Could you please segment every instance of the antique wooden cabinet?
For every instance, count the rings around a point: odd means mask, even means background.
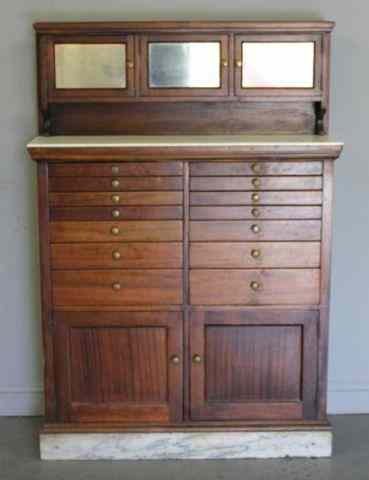
[[[41,433],[41,456],[45,458],[232,458],[280,456],[330,456],[331,434],[326,415],[327,358],[333,170],[343,145],[328,138],[330,22],[133,22],[125,23],[37,24],[40,135],[27,146],[32,157],[38,164],[41,280],[45,366],[45,425]]]

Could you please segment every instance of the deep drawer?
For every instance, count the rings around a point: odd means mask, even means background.
[[[253,219],[321,219],[321,206],[256,206],[194,206],[190,207],[190,218],[193,220],[230,220]]]
[[[195,305],[266,305],[273,304],[277,305],[300,304],[314,305],[319,303],[319,269],[278,270],[191,270],[190,275],[190,302]]]
[[[265,220],[259,221],[190,221],[190,240],[193,241],[316,241],[321,239],[321,222],[317,220],[297,220],[285,221],[273,220],[269,221]]]
[[[266,191],[250,192],[245,191],[241,192],[213,192],[191,192],[190,197],[190,204],[193,205],[276,205],[321,205],[322,201],[322,195],[321,191],[301,191],[297,192],[293,191],[288,192],[284,191],[264,192]]]
[[[190,174],[193,176],[232,176],[255,175],[322,175],[322,162],[318,161],[284,162],[277,162],[259,161],[251,162],[246,162],[194,162],[190,164]]]
[[[53,300],[54,306],[105,306],[128,305],[182,304],[182,270],[119,270],[107,271],[97,270],[95,271],[52,271],[53,293]]]
[[[94,206],[117,205],[181,205],[183,201],[183,196],[182,192],[113,192],[109,193],[97,192],[65,193],[56,193],[54,192],[49,195],[50,206]]]
[[[128,220],[150,220],[165,219],[170,220],[183,218],[183,208],[180,206],[129,206],[119,207],[114,207],[54,207],[50,209],[50,219],[53,221],[66,221],[70,220],[81,221],[106,221],[115,219]]]
[[[183,190],[183,177],[159,177],[154,177],[88,177],[81,179],[77,179],[69,177],[51,177],[49,181],[49,191],[54,192],[102,191],[110,191],[120,189],[124,191],[172,191]]]
[[[149,269],[158,268],[163,269],[178,268],[182,268],[182,251],[183,247],[181,243],[136,243],[86,243],[64,244],[51,244],[51,265],[53,269],[113,269]]]
[[[111,242],[134,241],[151,241],[155,242],[159,241],[181,241],[183,233],[182,225],[182,221],[134,221],[112,222],[50,222],[50,234],[51,242],[57,243],[74,242]]]
[[[183,164],[180,162],[117,162],[113,163],[75,163],[70,165],[62,164],[51,164],[49,167],[49,176],[72,177],[80,176],[84,177],[119,176],[151,176],[166,175],[171,176],[182,175],[183,171]]]
[[[320,265],[320,242],[311,243],[305,242],[296,243],[286,242],[269,242],[227,243],[223,242],[213,243],[195,243],[190,243],[190,267],[193,268],[300,268],[318,268]]]
[[[194,177],[190,179],[190,190],[195,191],[252,191],[260,189],[268,191],[269,190],[320,190],[322,187],[322,177],[318,176],[263,177],[212,177]]]

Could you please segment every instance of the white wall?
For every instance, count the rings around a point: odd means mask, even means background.
[[[331,131],[336,138],[346,142],[344,154],[337,163],[336,202],[335,214],[329,380],[329,409],[330,413],[369,412],[369,355],[368,350],[369,328],[369,284],[368,209],[369,161],[365,146],[368,136],[369,104],[368,85],[369,63],[368,59],[369,43],[367,20],[369,13],[369,6],[365,1],[339,2],[332,0],[313,0],[304,3],[291,0],[272,2],[265,0],[229,0],[225,3],[211,0],[169,0],[142,0],[138,2],[123,0],[62,0],[2,0],[0,21],[0,135],[1,147],[0,170],[0,321],[0,415],[30,415],[42,412],[42,367],[39,319],[40,313],[38,284],[35,167],[25,154],[25,144],[36,132],[35,46],[32,25],[34,21],[187,19],[250,20],[278,19],[283,20],[333,20],[338,23],[333,37],[332,68],[332,102]]]

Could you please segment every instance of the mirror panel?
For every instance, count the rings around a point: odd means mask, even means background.
[[[242,42],[242,88],[314,88],[314,42]]]
[[[153,42],[149,44],[148,58],[149,78],[149,88],[220,88],[220,70],[221,48],[219,42]]]
[[[123,89],[127,87],[126,72],[126,46],[123,42],[122,44],[55,44],[55,83],[56,89],[115,89],[119,88]]]

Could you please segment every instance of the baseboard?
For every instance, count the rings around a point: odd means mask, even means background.
[[[335,381],[330,383],[328,394],[328,413],[333,414],[350,414],[369,413],[369,383],[364,382],[360,383]],[[31,416],[42,415],[44,410],[43,403],[43,392],[41,387],[36,388],[24,389],[0,389],[0,416]]]

